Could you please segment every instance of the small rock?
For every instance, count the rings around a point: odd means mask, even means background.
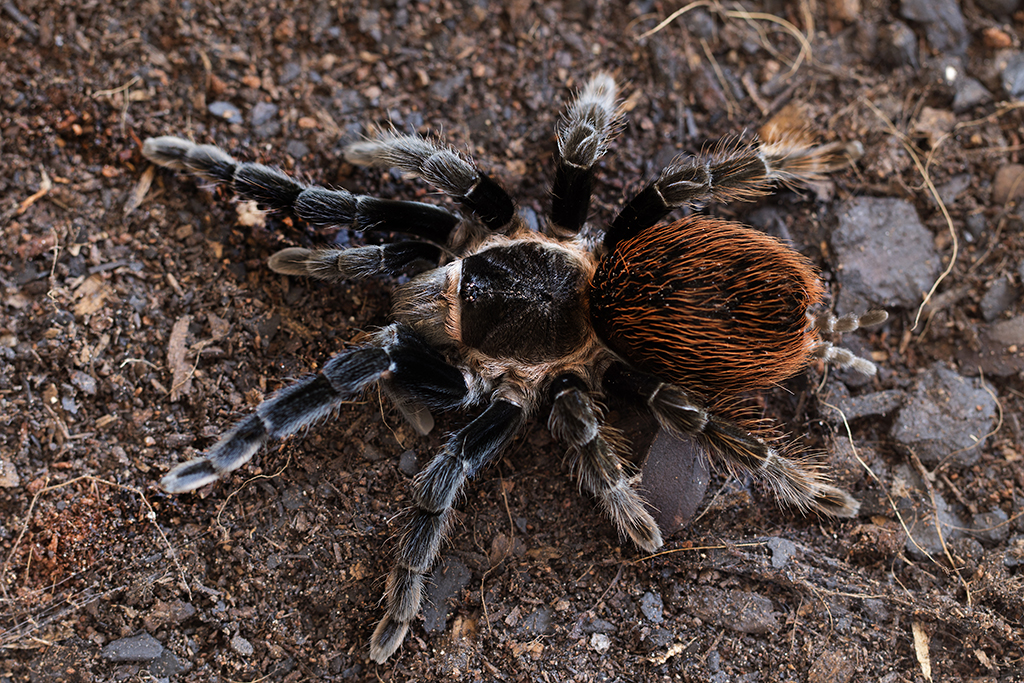
[[[779,626],[771,600],[758,594],[739,590],[726,591],[710,586],[703,586],[687,596],[685,608],[689,613],[707,622],[728,628],[742,633],[755,634],[777,633]]]
[[[158,599],[152,609],[144,618],[143,622],[148,630],[155,630],[166,624],[176,624],[189,618],[196,613],[195,607],[190,603],[180,600],[169,603],[164,602]]]
[[[648,620],[654,623],[661,623],[663,620],[663,601],[661,595],[653,592],[647,592],[641,597],[640,606],[641,611]]]
[[[667,536],[679,531],[688,524],[703,500],[710,477],[707,460],[699,443],[693,438],[671,434],[666,430],[656,427],[658,432],[643,461],[641,487],[648,510],[654,517],[662,534]]]
[[[271,103],[261,101],[256,103],[250,113],[250,121],[252,126],[257,127],[261,126],[267,123],[277,114],[278,106]]]
[[[548,632],[550,628],[553,614],[553,610],[549,607],[543,606],[534,611],[520,622],[520,631],[531,636],[539,636]]]
[[[836,649],[829,649],[817,654],[809,670],[807,679],[808,683],[847,683],[853,680],[858,668],[859,653],[855,652],[846,652]]]
[[[881,26],[878,31],[877,51],[879,59],[884,63],[893,67],[909,66],[916,69],[920,66],[918,54],[918,44],[917,37],[909,26],[903,22],[896,21]]]
[[[777,569],[781,569],[787,565],[789,561],[797,551],[797,546],[789,540],[777,537],[772,537],[767,540],[767,545],[772,553],[772,566]]]
[[[135,662],[155,660],[160,656],[164,649],[161,643],[147,633],[140,634],[113,641],[104,647],[101,654],[105,659],[115,662],[124,662],[131,661]]]
[[[903,403],[904,393],[900,390],[887,390],[854,397],[850,397],[840,400],[837,406],[848,421],[868,416],[880,416],[889,414]]]
[[[471,577],[471,572],[460,560],[452,556],[444,556],[431,573],[424,588],[424,605],[422,612],[425,631],[432,633],[441,632],[445,629],[449,612],[449,599],[453,598],[468,584]]]
[[[973,530],[969,533],[984,543],[995,545],[1005,542],[1009,535],[1010,528],[1008,523],[1009,518],[1006,512],[999,508],[995,508],[990,511],[975,515],[973,519]]]
[[[412,449],[404,451],[400,456],[399,463],[399,470],[404,474],[410,477],[416,476],[420,469],[418,459],[415,452]]]
[[[158,679],[168,680],[172,676],[185,670],[178,661],[173,652],[165,649],[163,653],[157,658],[151,661],[148,672]]]
[[[6,459],[0,459],[0,487],[7,488],[12,488],[20,485],[20,477],[14,464]]]
[[[96,391],[96,380],[90,375],[79,370],[74,370],[71,374],[70,379],[71,383],[81,391],[89,395],[95,395]]]
[[[306,493],[301,487],[295,486],[290,486],[282,493],[281,502],[286,509],[292,511],[299,509],[306,505],[308,501]]]
[[[221,101],[216,101],[208,105],[208,111],[215,116],[232,124],[240,124],[244,121],[241,111],[236,107],[230,103]]]
[[[252,656],[254,652],[254,648],[248,640],[237,634],[236,634],[231,638],[230,645],[232,650],[241,656],[246,657]]]
[[[596,633],[591,636],[590,645],[593,650],[601,654],[602,654],[608,651],[611,645],[611,639],[606,635],[600,633]]]
[[[992,204],[999,206],[1003,206],[1011,200],[1018,200],[1024,197],[1024,165],[1011,163],[1002,166],[997,172],[992,187]]]
[[[954,203],[959,195],[969,188],[973,177],[967,173],[962,173],[954,176],[947,182],[936,188],[943,202],[948,205]]]
[[[933,234],[923,226],[913,205],[901,199],[858,197],[845,202],[838,212],[838,224],[830,238],[839,265],[837,275],[841,288],[837,309],[840,313],[861,312],[875,308],[914,307],[929,289],[940,271],[940,259],[935,249]]]
[[[890,618],[890,612],[884,600],[873,598],[865,598],[861,604],[861,610],[867,619],[872,622],[878,624],[883,624],[888,622]]]
[[[928,43],[936,53],[949,53],[960,55],[965,53],[969,43],[969,36],[963,16],[956,0],[902,0],[900,7],[901,17],[923,25]]]
[[[996,402],[978,379],[963,377],[941,363],[937,363],[917,379],[916,383],[893,425],[890,433],[893,439],[918,455],[922,462],[930,466],[950,457],[956,462],[966,466],[973,465],[978,459],[986,437],[994,425],[996,413]]]
[[[975,4],[995,16],[1001,18],[1009,17],[1014,12],[1022,7],[1021,0],[975,0]]]
[[[1024,316],[1015,316],[1014,318],[996,323],[991,326],[988,331],[988,338],[995,342],[1011,347],[1016,346],[1019,352],[1024,345]]]
[[[980,305],[982,316],[987,322],[991,322],[998,318],[1005,311],[1010,309],[1019,299],[1018,291],[1008,279],[1004,277],[997,280],[981,298]]]
[[[285,150],[290,156],[296,159],[300,159],[310,153],[310,147],[303,142],[298,140],[291,140],[286,145]]]
[[[584,617],[581,626],[581,631],[585,633],[613,633],[617,631],[616,626],[610,622],[606,620],[598,618],[590,618]]]
[[[960,113],[968,110],[978,105],[986,103],[992,100],[992,95],[986,87],[979,81],[974,78],[965,76],[956,80],[954,84],[955,91],[952,106],[955,112]]]
[[[1007,95],[1012,99],[1020,100],[1024,98],[1024,53],[1017,52],[1008,58],[1006,64],[1001,73],[1001,80],[1003,88]]]

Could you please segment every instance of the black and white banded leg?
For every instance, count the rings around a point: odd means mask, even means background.
[[[348,146],[345,151],[345,160],[357,165],[381,168],[396,168],[407,174],[422,178],[451,197],[478,217],[488,229],[498,232],[512,221],[515,214],[515,205],[509,194],[494,180],[485,174],[472,162],[451,148],[416,136],[408,136],[390,132],[374,140],[365,140]]]
[[[583,380],[574,374],[565,374],[555,379],[551,387],[552,405],[547,427],[555,437],[572,448],[577,456],[580,483],[598,499],[619,530],[629,536],[638,547],[649,552],[662,546],[662,538],[657,523],[645,507],[644,502],[627,475],[625,464],[619,454],[625,442],[614,429],[603,424],[601,416]]]
[[[557,152],[555,174],[552,186],[552,223],[570,234],[577,233],[586,222],[594,185],[594,166],[607,150],[607,145],[620,129],[622,118],[617,99],[617,87],[613,78],[605,73],[599,73],[590,79],[567,109],[557,126]]]
[[[764,142],[727,139],[696,156],[681,156],[661,172],[660,176],[629,200],[614,220],[605,235],[604,244],[608,249],[656,224],[672,211],[683,206],[710,202],[724,202],[751,200],[770,193],[775,184],[797,185],[818,182],[830,171],[848,162],[844,146],[833,144],[816,146],[805,143],[801,135]]]
[[[525,420],[525,412],[522,407],[508,400],[500,399],[494,401],[482,414],[450,438],[446,445],[416,478],[413,496],[415,504],[399,542],[394,566],[387,579],[385,614],[371,637],[370,656],[375,662],[382,663],[399,648],[421,605],[424,580],[435,560],[450,523],[453,504],[464,482],[496,457],[519,432]]]
[[[327,281],[338,281],[363,278],[376,274],[397,275],[405,273],[410,267],[420,264],[429,267],[438,267],[443,253],[441,248],[431,243],[418,241],[404,241],[390,244],[338,249],[310,249],[298,247],[290,247],[274,253],[268,261],[268,266],[274,271],[285,275],[306,276]]]
[[[161,487],[172,494],[193,490],[218,479],[248,462],[268,439],[285,437],[330,414],[344,402],[358,396],[376,381],[385,381],[401,394],[429,408],[450,409],[462,405],[468,394],[466,383],[461,371],[447,363],[410,328],[399,324],[393,324],[377,333],[369,344],[347,350],[332,357],[318,374],[304,378],[284,388],[258,406],[252,415],[238,423],[201,457],[176,466],[161,479]]]
[[[622,380],[640,398],[645,401],[662,426],[679,434],[692,435],[715,457],[733,471],[740,471],[760,479],[771,488],[779,500],[804,512],[813,511],[836,517],[853,517],[859,509],[859,503],[844,491],[828,483],[828,479],[813,461],[786,455],[736,422],[711,413],[694,397],[679,387],[643,373],[630,371],[621,373]]]
[[[882,324],[888,317],[887,311],[876,310],[863,314],[848,314],[838,317],[828,310],[812,318],[812,326],[820,333],[826,335],[840,334],[854,331],[861,328]],[[812,351],[812,355],[821,359],[838,368],[849,368],[868,376],[874,375],[878,369],[871,361],[857,356],[851,351],[845,348],[835,346],[830,342],[821,340]]]
[[[212,182],[226,184],[242,199],[256,201],[263,209],[274,211],[288,211],[314,226],[329,227],[340,226],[360,230],[405,233],[439,244],[446,244],[453,230],[461,222],[457,216],[437,206],[418,202],[381,199],[365,195],[357,195],[342,189],[330,189],[301,183],[278,169],[261,164],[237,161],[218,147],[211,145],[198,145],[182,138],[166,136],[146,139],[142,154],[154,164],[176,170],[190,172]]]

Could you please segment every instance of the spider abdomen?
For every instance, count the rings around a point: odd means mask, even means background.
[[[817,339],[807,319],[807,309],[821,301],[825,290],[810,262],[778,240],[746,226],[704,216],[692,216],[673,223],[656,225],[621,243],[601,260],[591,284],[590,319],[597,334],[610,348],[639,369],[713,396],[767,387],[786,379],[804,366]]]
[[[591,335],[584,302],[588,276],[581,262],[565,250],[541,242],[523,241],[487,248],[462,260],[459,293],[459,315],[461,342],[493,358],[507,358],[530,363],[551,361],[569,355],[584,345]]]

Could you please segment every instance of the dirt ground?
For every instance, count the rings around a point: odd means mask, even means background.
[[[1019,209],[1022,141],[1022,6],[1011,0],[922,3],[873,0],[797,0],[699,5],[648,36],[680,4],[661,2],[431,0],[242,2],[12,0],[0,6],[0,209],[3,303],[0,325],[0,681],[500,680],[505,681],[1024,681],[1024,549],[1023,340],[993,341],[994,326],[1020,330],[1024,250]],[[411,476],[466,417],[443,414],[431,435],[419,437],[376,395],[343,408],[337,418],[266,449],[229,480],[188,495],[167,496],[154,485],[172,465],[197,455],[267,394],[320,365],[357,334],[387,321],[391,281],[371,280],[332,286],[277,276],[264,263],[282,245],[355,240],[346,230],[329,235],[282,216],[249,226],[225,192],[204,190],[192,179],[148,168],[139,151],[147,136],[176,134],[216,143],[238,157],[272,163],[318,183],[384,196],[442,201],[424,185],[340,162],[343,145],[388,120],[401,131],[441,132],[507,187],[528,215],[545,215],[555,120],[569,93],[599,68],[623,81],[629,123],[601,165],[593,220],[609,220],[625,197],[681,151],[760,126],[791,104],[822,139],[862,142],[865,155],[824,187],[713,211],[748,221],[767,214],[820,268],[835,293],[843,268],[829,242],[840,204],[853,197],[899,198],[914,207],[947,271],[915,328],[920,302],[889,306],[890,322],[846,340],[880,365],[877,378],[840,382],[817,366],[763,397],[763,411],[834,462],[840,481],[864,503],[858,519],[836,522],[780,510],[761,487],[715,472],[700,516],[652,558],[625,543],[573,478],[540,418],[500,462],[468,485],[452,537],[431,583],[432,602],[397,655],[382,666],[367,659],[367,644]],[[893,440],[891,409],[837,421],[829,401],[871,395],[901,403],[936,362],[985,387],[998,405],[998,421],[962,453],[930,463]],[[944,529],[930,552],[923,538]]]

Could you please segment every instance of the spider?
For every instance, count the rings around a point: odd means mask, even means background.
[[[706,452],[729,468],[761,477],[784,504],[837,517],[855,516],[859,503],[829,482],[816,464],[780,446],[759,425],[727,407],[738,394],[778,384],[816,358],[871,374],[875,366],[822,338],[885,320],[885,312],[839,317],[819,312],[825,289],[810,262],[778,240],[743,225],[697,214],[665,224],[660,221],[673,210],[712,201],[748,200],[771,192],[772,185],[814,182],[838,165],[842,145],[814,146],[805,134],[769,133],[760,141],[730,140],[695,156],[681,156],[629,200],[605,230],[587,223],[596,164],[624,123],[613,77],[600,72],[584,84],[558,123],[550,221],[542,233],[529,227],[504,189],[466,157],[438,141],[392,132],[348,146],[344,157],[355,165],[399,169],[442,190],[472,217],[430,204],[384,199],[300,183],[275,168],[237,161],[220,149],[169,136],[146,139],[142,154],[151,162],[229,185],[237,195],[271,210],[287,210],[310,224],[408,235],[409,240],[343,249],[285,248],[269,258],[272,271],[330,281],[403,273],[425,261],[431,266],[395,289],[391,323],[329,359],[317,374],[298,380],[262,403],[200,457],[176,466],[161,479],[161,487],[172,494],[197,489],[244,465],[270,438],[281,439],[328,415],[372,386],[381,387],[420,433],[432,428],[431,411],[483,409],[454,435],[413,480],[413,500],[386,583],[384,614],[370,639],[370,658],[382,663],[400,647],[421,605],[424,582],[452,522],[454,503],[464,483],[501,454],[523,429],[529,417],[546,408],[548,430],[572,452],[581,485],[595,496],[618,529],[646,552],[660,548],[663,538],[624,456],[629,444],[603,417],[603,379],[614,371],[616,390],[645,408],[673,435],[696,438]]]

